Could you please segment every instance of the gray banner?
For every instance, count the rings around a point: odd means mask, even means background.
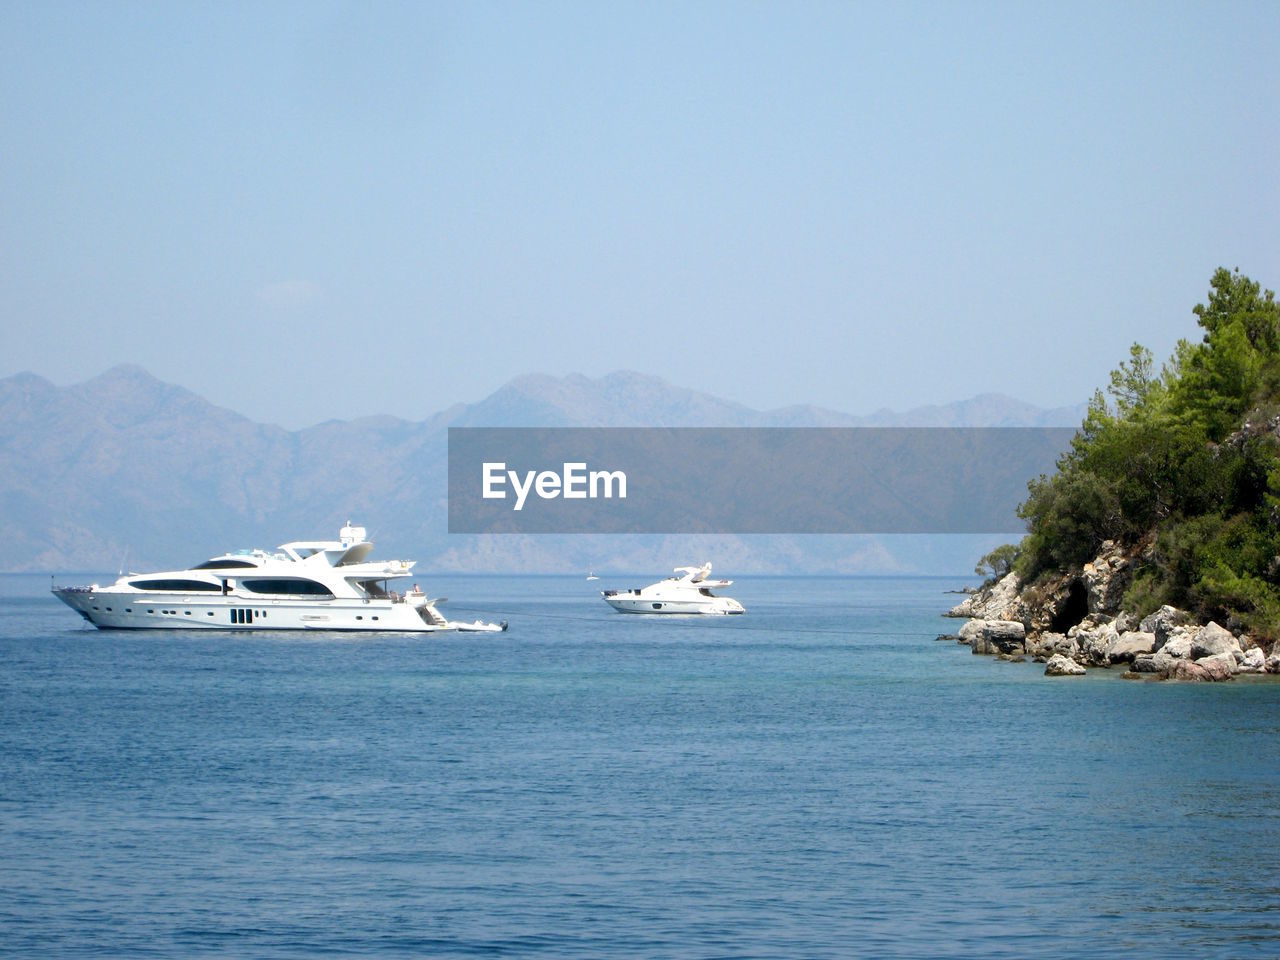
[[[449,533],[1012,533],[1024,529],[1015,508],[1026,497],[1028,481],[1052,470],[1076,431],[1069,428],[449,428]]]

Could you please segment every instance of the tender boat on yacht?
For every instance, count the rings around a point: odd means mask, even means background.
[[[390,589],[392,582],[410,577],[415,561],[372,561],[367,559],[373,548],[364,528],[347,523],[336,541],[301,541],[286,543],[272,553],[257,549],[224,554],[185,570],[123,576],[109,586],[55,587],[53,593],[98,628],[367,631],[384,632],[502,631],[508,624],[448,621],[435,607],[446,598],[430,599],[416,586],[403,594]]]
[[[691,566],[675,568],[676,575],[645,587],[626,591],[607,590],[602,592],[603,599],[620,612],[643,614],[743,614],[746,610],[738,600],[714,594],[712,589],[730,586],[733,580],[710,580],[711,564],[707,563],[700,567]]]

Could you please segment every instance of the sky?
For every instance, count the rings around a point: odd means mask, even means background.
[[[293,428],[382,412],[419,420],[455,403],[478,401],[517,375],[639,371],[762,409],[807,402],[856,414],[948,402],[995,390],[1047,407],[1084,401],[1138,341],[1167,357],[1179,337],[1197,337],[1192,311],[1217,266],[1236,267],[1271,289],[1280,285],[1280,3],[480,3],[77,3],[10,0],[0,11],[0,378],[27,370],[69,385],[127,361],[257,420]]]

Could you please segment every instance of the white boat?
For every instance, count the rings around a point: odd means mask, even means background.
[[[714,594],[712,589],[730,586],[733,580],[710,580],[711,564],[707,563],[700,567],[679,567],[674,570],[677,575],[642,588],[623,591],[610,590],[602,591],[603,599],[620,612],[642,614],[743,614],[746,610],[738,600]]]
[[[125,575],[109,586],[53,587],[53,593],[98,628],[355,631],[384,632],[503,631],[507,623],[448,621],[436,608],[446,598],[430,599],[416,585],[403,594],[391,589],[392,582],[409,578],[415,561],[368,561],[373,545],[363,528],[347,523],[337,541],[301,541],[286,543],[272,553],[257,549],[224,554],[185,570]]]
[[[594,572],[589,571],[586,577],[586,581],[594,581],[599,580],[599,577],[593,573]]]

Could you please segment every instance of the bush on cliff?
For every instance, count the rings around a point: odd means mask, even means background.
[[[1280,636],[1280,309],[1271,293],[1239,273],[1220,269],[1213,275],[1208,301],[1193,308],[1204,334],[1201,342],[1180,341],[1172,358],[1157,373],[1150,352],[1136,343],[1112,376],[1106,393],[1096,392],[1070,450],[1059,459],[1057,473],[1034,480],[1019,513],[1029,524],[1014,567],[1026,581],[1065,571],[1092,559],[1105,539],[1133,548],[1137,566],[1125,609],[1142,615],[1167,602],[1271,638]]]

